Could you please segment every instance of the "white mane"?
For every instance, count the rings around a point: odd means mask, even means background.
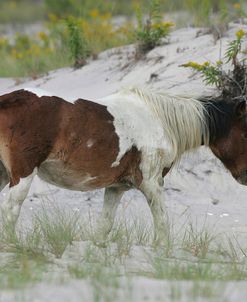
[[[163,126],[164,132],[172,147],[177,160],[186,151],[201,146],[202,142],[207,146],[209,142],[209,130],[207,126],[206,117],[207,113],[206,110],[201,102],[192,98],[172,95],[159,93],[154,93],[147,91],[145,91],[134,88],[125,93],[132,93],[138,96],[140,100],[144,102],[151,110],[155,117],[159,119]]]

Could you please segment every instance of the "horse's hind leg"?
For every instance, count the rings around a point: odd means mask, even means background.
[[[114,187],[109,187],[105,189],[104,199],[104,203],[102,212],[100,216],[97,228],[96,235],[97,239],[101,240],[105,240],[110,232],[112,228],[117,208],[124,193],[127,189],[125,186],[118,186]]]
[[[10,184],[9,191],[6,196],[2,204],[2,209],[3,217],[4,221],[9,223],[13,228],[14,229],[20,212],[21,206],[27,195],[31,185],[33,179],[36,173],[36,167],[31,174],[26,177],[22,178],[19,177],[13,174],[10,177]]]

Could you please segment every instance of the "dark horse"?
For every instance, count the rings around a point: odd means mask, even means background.
[[[191,98],[146,92],[135,89],[114,94],[95,102],[79,99],[73,103],[37,90],[18,90],[0,97],[0,187],[1,191],[9,182],[9,191],[2,205],[5,216],[15,225],[22,205],[35,175],[48,182],[67,189],[83,191],[106,187],[100,227],[103,235],[107,234],[111,229],[117,207],[124,192],[132,188],[138,189],[145,195],[153,215],[156,234],[161,236],[165,226],[162,205],[162,194],[163,178],[184,152],[204,145],[208,146],[238,181],[243,177],[247,168],[247,125],[245,101],[235,101],[219,99],[211,100],[196,100]]]

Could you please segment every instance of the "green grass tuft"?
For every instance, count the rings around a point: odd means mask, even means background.
[[[44,244],[50,253],[54,254],[56,258],[61,258],[67,246],[71,244],[78,236],[79,227],[78,225],[79,217],[79,213],[72,213],[56,206],[52,206],[49,210],[43,206],[41,211],[35,214],[34,223],[38,230],[40,231]]]

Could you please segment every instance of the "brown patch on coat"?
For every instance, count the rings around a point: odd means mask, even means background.
[[[142,180],[142,175],[139,169],[139,164],[141,160],[141,154],[134,145],[123,157],[117,167],[111,166],[117,157],[119,150],[119,140],[113,124],[113,117],[107,110],[105,106],[86,100],[77,100],[74,105],[60,98],[47,96],[39,97],[29,91],[19,90],[0,97],[0,158],[10,176],[11,185],[17,184],[21,178],[30,175],[35,167],[39,167],[39,174],[47,181],[69,189],[86,190],[110,186],[122,183],[132,186],[139,186]]]

